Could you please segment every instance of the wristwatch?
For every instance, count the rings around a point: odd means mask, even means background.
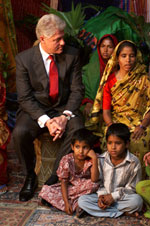
[[[71,115],[69,115],[64,113],[61,115],[64,115],[67,119],[68,120],[69,120],[71,119]]]

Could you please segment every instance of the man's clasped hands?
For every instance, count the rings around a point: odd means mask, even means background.
[[[56,139],[61,138],[65,130],[66,126],[68,120],[65,115],[60,115],[62,116],[55,117],[51,119],[49,119],[45,122],[47,123],[45,124],[48,129],[50,134],[53,138],[53,141],[58,140]]]

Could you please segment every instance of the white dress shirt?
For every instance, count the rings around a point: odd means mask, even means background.
[[[47,74],[48,78],[49,76],[49,71],[51,60],[49,59],[49,55],[51,54],[46,53],[42,48],[42,47],[40,42],[39,47],[42,57],[44,64]],[[41,128],[45,127],[45,124],[48,119],[49,119],[51,118],[47,115],[45,114],[41,116],[38,118],[38,123]],[[73,115],[71,111],[67,110],[66,110],[62,113],[64,113],[71,116],[71,117],[75,117],[75,115]]]

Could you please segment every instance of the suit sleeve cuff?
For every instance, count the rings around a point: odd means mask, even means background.
[[[50,117],[46,115],[43,115],[39,117],[38,120],[38,125],[42,128],[46,127],[45,126],[46,121],[49,119],[50,119]]]

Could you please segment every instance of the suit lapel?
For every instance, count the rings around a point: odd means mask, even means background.
[[[63,53],[61,54],[56,55],[56,60],[59,76],[59,78],[62,80],[64,80],[66,73],[66,63],[65,56]]]
[[[40,80],[40,81],[46,89],[48,86],[49,80],[47,74],[44,64],[42,57],[42,56],[39,49],[39,45],[38,45],[34,47],[35,49],[34,48],[33,61],[33,66],[37,79]]]

